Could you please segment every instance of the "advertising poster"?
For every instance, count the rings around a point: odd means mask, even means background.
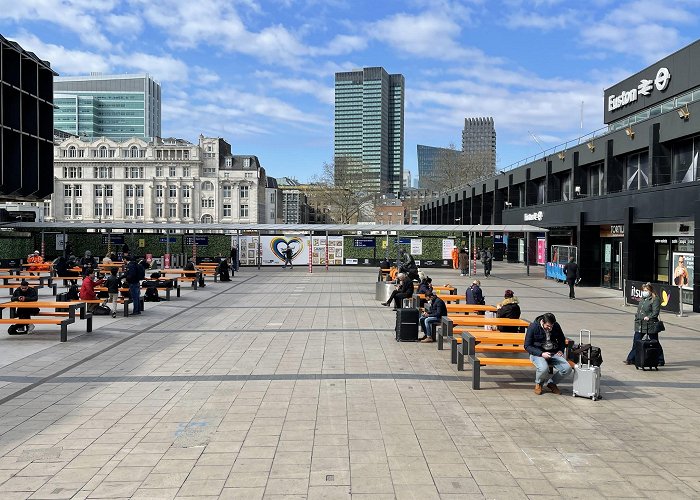
[[[261,236],[262,266],[284,265],[284,253],[289,245],[292,250],[292,261],[294,265],[309,265],[308,236],[289,234],[288,235],[266,236]],[[241,265],[253,266],[257,264],[256,258],[257,256],[258,240],[257,236],[242,235],[240,239],[240,257]],[[341,265],[343,261],[343,236],[333,236],[328,238],[328,255],[329,265]],[[312,237],[312,264],[317,265],[325,265],[326,251],[326,239],[324,235],[317,237]]]
[[[677,286],[673,285],[657,283],[652,283],[661,301],[661,310],[676,313],[680,312],[680,291]],[[625,297],[626,303],[637,306],[642,296],[642,287],[645,282],[639,281],[625,280]]]
[[[421,255],[422,253],[422,239],[411,239],[410,241],[411,249],[410,251],[412,255]]]
[[[682,253],[673,253],[673,272],[672,285],[679,286],[687,290],[693,290],[694,268],[694,254],[690,253]]]
[[[442,259],[451,260],[452,258],[451,254],[452,250],[455,245],[455,240],[453,239],[443,239],[442,242]]]
[[[546,262],[546,242],[544,238],[537,238],[537,264],[544,265]]]

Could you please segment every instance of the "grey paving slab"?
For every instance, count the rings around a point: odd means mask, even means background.
[[[640,372],[621,363],[631,343],[633,307],[625,307],[619,292],[595,288],[579,288],[576,302],[567,299],[568,287],[543,279],[539,267],[526,276],[522,266],[496,263],[492,277],[481,281],[488,303],[496,303],[507,288],[519,295],[524,319],[551,310],[569,336],[577,336],[578,328],[590,328],[603,351],[603,401],[570,398],[571,381],[563,382],[563,396],[532,394],[533,369],[482,369],[482,391],[471,390],[470,372],[458,372],[445,351],[437,351],[434,345],[396,343],[393,336],[394,314],[374,301],[375,270],[362,268],[281,271],[277,269],[243,269],[231,283],[218,283],[148,307],[140,318],[96,318],[92,334],[72,328],[67,344],[58,344],[55,333],[46,330],[27,337],[0,337],[0,498],[464,498],[572,498],[611,497],[697,498],[700,493],[700,376],[700,363],[695,359],[700,335],[696,314],[681,318],[663,313],[667,329],[661,336],[669,363],[658,372]],[[456,283],[461,293],[470,281],[449,270],[428,270],[435,283]]]

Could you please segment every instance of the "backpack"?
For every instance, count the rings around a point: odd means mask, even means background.
[[[159,302],[160,300],[158,292],[156,286],[148,286],[145,291],[144,297],[144,301],[151,302]]]
[[[93,309],[92,314],[96,316],[99,315],[111,315],[111,308],[105,305],[98,305]]]
[[[67,292],[66,293],[66,299],[70,301],[71,300],[79,300],[79,289],[77,285],[78,284],[74,284],[69,287]]]

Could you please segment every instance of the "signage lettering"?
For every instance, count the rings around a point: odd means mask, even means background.
[[[539,211],[534,213],[528,214],[524,214],[524,221],[542,221],[543,219],[543,215],[544,215],[542,211]]]
[[[622,92],[618,96],[612,95],[608,96],[608,111],[613,111],[624,106],[637,101],[639,95],[650,96],[654,88],[659,91],[663,91],[668,87],[671,77],[670,71],[667,68],[663,67],[658,70],[654,79],[641,79],[638,87]]]
[[[611,225],[611,229],[610,230],[611,234],[615,234],[624,235],[624,225]]]

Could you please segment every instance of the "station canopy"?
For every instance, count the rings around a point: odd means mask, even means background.
[[[453,232],[476,233],[490,232],[501,233],[546,233],[547,229],[529,225],[394,225],[356,224],[239,224],[217,223],[195,223],[191,224],[175,223],[111,222],[65,222],[21,222],[3,223],[0,227],[10,229],[40,229],[46,231],[65,231],[85,229],[115,231],[125,230],[156,233],[170,231],[213,233],[229,233],[259,231],[263,233],[271,232],[276,233],[300,233],[319,232],[340,233],[374,233],[393,232],[402,233],[425,232]]]

